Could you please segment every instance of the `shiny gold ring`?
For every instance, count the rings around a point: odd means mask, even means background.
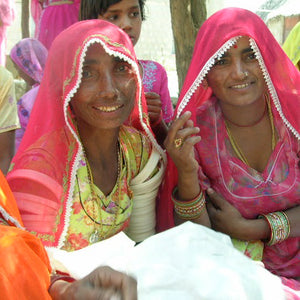
[[[183,140],[182,138],[176,138],[174,141],[175,148],[178,148],[182,146]]]

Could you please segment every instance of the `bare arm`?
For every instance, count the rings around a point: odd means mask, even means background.
[[[209,188],[208,193],[211,203],[208,204],[208,211],[212,223],[212,227],[216,230],[227,234],[234,238],[245,240],[269,240],[271,233],[268,223],[264,218],[260,219],[244,219],[237,209],[225,200],[222,196],[217,194],[214,190],[210,189]],[[289,220],[291,229],[289,237],[295,237],[300,236],[300,205],[285,211]]]
[[[6,132],[0,133],[0,168],[5,175],[9,169],[10,163],[14,155],[15,147],[15,130],[11,130]]]

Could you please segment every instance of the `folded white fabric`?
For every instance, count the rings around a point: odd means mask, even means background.
[[[246,299],[253,300],[285,299],[281,280],[266,270],[262,266],[247,258],[233,247],[228,236],[214,231],[210,229],[190,222],[187,222],[179,226],[151,237],[134,248],[131,241],[122,233],[110,239],[71,253],[56,249],[50,249],[51,260],[59,261],[74,277],[79,278],[87,274],[99,265],[108,265],[116,269],[132,275],[138,279],[138,298],[144,300],[158,300],[162,299],[183,300],[209,299],[224,300]]]

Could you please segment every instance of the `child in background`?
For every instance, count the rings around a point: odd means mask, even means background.
[[[38,92],[40,83],[42,78],[47,56],[48,52],[44,45],[36,39],[32,38],[25,38],[20,41],[11,49],[10,56],[20,76],[31,88],[28,92],[23,95],[17,104],[18,108],[18,114],[21,126],[21,128],[16,130],[15,143],[15,152],[18,148],[26,129],[34,102]]]
[[[173,114],[173,108],[168,88],[168,80],[166,72],[163,66],[154,61],[148,60],[139,60],[140,70],[143,82],[143,86],[147,102],[149,119],[153,130],[159,143],[162,145],[167,133],[167,124],[171,121]],[[142,22],[145,18],[144,11],[145,0],[110,0],[106,1],[102,0],[82,0],[80,10],[80,20],[97,19],[102,19],[110,22],[116,25],[126,32],[135,46],[138,41],[140,35]]]

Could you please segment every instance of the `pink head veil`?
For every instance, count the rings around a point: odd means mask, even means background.
[[[14,63],[29,76],[37,83],[40,83],[42,79],[47,57],[48,51],[43,44],[36,39],[32,38],[25,38],[20,41],[11,49],[10,56]]]
[[[50,50],[43,77],[35,104],[33,108],[29,123],[19,149],[12,162],[12,170],[7,177],[18,202],[24,223],[29,222],[41,227],[41,232],[54,231],[43,240],[51,239],[51,245],[60,245],[64,234],[64,223],[70,207],[79,162],[83,149],[74,123],[69,105],[71,99],[79,87],[81,80],[82,67],[87,49],[92,43],[100,43],[108,54],[124,59],[131,65],[135,73],[136,87],[135,106],[128,120],[129,124],[141,130],[148,136],[154,147],[162,152],[153,135],[148,120],[146,102],[143,94],[137,59],[131,41],[126,33],[111,23],[101,20],[90,20],[75,23],[56,37]],[[53,140],[53,133],[57,134],[57,138]],[[30,159],[25,158],[30,152]],[[39,158],[47,156],[47,160]]]
[[[258,60],[265,79],[268,90],[272,100],[271,104],[275,106],[279,116],[281,117],[284,123],[295,136],[300,140],[300,73],[289,59],[271,33],[261,18],[255,14],[247,10],[239,8],[227,8],[217,12],[205,21],[199,31],[196,40],[193,55],[188,72],[185,79],[175,111],[176,118],[186,111],[191,111],[192,115],[191,119],[196,123],[196,109],[210,99],[212,95],[212,91],[210,87],[207,88],[202,86],[203,80],[217,58],[222,56],[236,41],[241,36],[248,36],[250,39],[250,45],[253,49]],[[174,226],[173,217],[173,208],[170,197],[173,189],[177,182],[177,172],[173,162],[169,159],[165,182],[160,196],[161,200],[158,207],[158,230],[163,230],[168,228]]]

